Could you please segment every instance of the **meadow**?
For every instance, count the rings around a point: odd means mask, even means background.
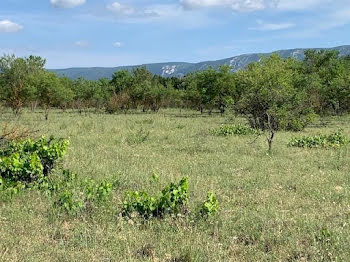
[[[214,136],[211,131],[223,124],[245,123],[244,119],[229,115],[202,115],[194,111],[174,109],[161,109],[159,113],[146,114],[142,113],[112,115],[92,112],[80,115],[69,110],[64,113],[58,110],[51,113],[49,120],[45,121],[43,112],[25,112],[16,118],[10,112],[1,115],[1,122],[38,131],[35,135],[50,135],[69,139],[70,147],[60,166],[79,175],[79,179],[92,178],[96,180],[110,179],[119,181],[111,200],[97,208],[73,216],[54,211],[49,199],[36,190],[25,190],[12,198],[0,200],[0,261],[185,261],[350,261],[350,157],[349,146],[332,149],[315,148],[311,149],[287,147],[288,143],[293,137],[303,135],[328,134],[341,129],[350,138],[350,116],[344,116],[323,118],[301,132],[277,132],[272,151],[268,154],[266,136]],[[125,192],[129,190],[144,190],[155,194],[169,183],[178,181],[185,176],[189,177],[190,195],[188,209],[195,213],[208,191],[215,192],[219,201],[219,213],[207,219],[195,219],[191,216],[182,215],[144,220],[138,218],[126,219],[120,216],[120,210]]]

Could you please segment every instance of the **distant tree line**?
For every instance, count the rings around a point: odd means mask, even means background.
[[[55,73],[46,71],[44,67],[46,61],[40,57],[32,56],[24,58],[19,58],[12,55],[5,55],[0,58],[0,98],[3,104],[13,110],[14,114],[18,115],[25,106],[33,110],[40,106],[44,111],[47,120],[51,108],[73,109],[81,113],[93,109],[110,113],[125,112],[132,110],[152,111],[156,112],[161,108],[172,107],[196,109],[203,113],[219,112],[223,114],[229,109],[246,117],[252,126],[263,129],[301,129],[309,122],[313,115],[343,114],[350,112],[350,57],[340,57],[337,51],[323,51],[307,50],[303,62],[293,58],[283,59],[276,54],[269,57],[264,57],[258,62],[250,64],[246,69],[235,72],[228,66],[222,66],[217,69],[211,68],[193,73],[181,78],[166,78],[153,74],[144,67],[137,68],[131,71],[124,70],[115,72],[111,80],[103,79],[92,81],[81,78],[74,80],[64,77],[59,77]]]

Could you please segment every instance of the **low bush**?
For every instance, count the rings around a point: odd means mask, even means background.
[[[217,136],[221,136],[240,135],[250,135],[257,134],[258,132],[258,131],[254,129],[241,124],[237,124],[239,125],[222,125],[220,128],[216,129],[213,130],[212,133]]]
[[[56,164],[67,152],[69,144],[68,140],[49,138],[49,139],[43,137],[37,140],[27,139],[23,141],[11,141],[0,150],[0,175],[3,180],[11,182],[31,182],[38,181],[49,174]]]
[[[213,215],[218,212],[219,208],[219,203],[217,199],[215,194],[213,192],[209,192],[207,195],[207,199],[206,200],[202,205],[201,209],[200,210],[200,214],[204,217],[212,216]]]
[[[311,148],[337,148],[342,146],[348,143],[349,141],[346,137],[341,130],[340,130],[332,134],[326,135],[309,136],[305,136],[297,138],[293,138],[288,144],[288,146],[294,147]]]
[[[168,186],[162,190],[161,194],[155,197],[149,195],[145,192],[126,192],[125,197],[123,202],[122,215],[130,217],[134,213],[138,213],[142,217],[147,219],[153,217],[162,217],[166,214],[176,214],[181,212],[188,200],[188,178],[186,177],[182,179],[176,184],[172,183]]]
[[[74,215],[78,213],[88,206],[94,203],[98,203],[100,204],[110,199],[114,186],[115,188],[116,183],[106,181],[98,182],[91,179],[87,179],[82,181],[78,180],[77,175],[67,170],[63,170],[63,175],[58,177],[52,180],[46,179],[46,183],[41,183],[39,188],[53,198],[54,202],[54,207],[58,208],[71,215]]]

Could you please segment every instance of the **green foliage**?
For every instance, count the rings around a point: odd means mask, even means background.
[[[78,213],[84,206],[84,202],[82,198],[77,194],[67,189],[60,193],[58,199],[55,203],[55,207],[61,208],[69,214],[74,215]]]
[[[138,213],[142,217],[146,219],[153,217],[162,217],[166,214],[175,214],[179,213],[184,206],[188,200],[188,178],[184,177],[178,184],[171,183],[170,185],[163,189],[160,195],[156,197],[150,196],[145,192],[126,192],[125,197],[123,202],[122,215],[131,217],[133,213]]]
[[[248,135],[257,134],[258,132],[258,131],[254,129],[241,124],[237,124],[239,125],[223,125],[219,128],[212,131],[213,134],[219,136],[242,135]]]
[[[342,146],[348,143],[349,141],[346,137],[341,130],[337,131],[337,132],[327,135],[308,136],[304,136],[299,138],[294,138],[289,142],[288,146],[294,147],[298,147],[319,148],[337,148]]]
[[[188,197],[189,184],[188,183],[188,177],[184,177],[186,178],[181,179],[178,184],[171,183],[170,185],[163,189],[160,197],[159,198],[158,208],[158,212],[162,214],[167,213],[176,213],[180,212],[181,208],[187,203]]]
[[[106,201],[110,199],[115,183],[113,183],[106,181],[97,182],[97,181],[91,179],[87,179],[83,181],[79,181],[77,178],[77,175],[65,169],[62,176],[56,177],[56,179],[51,180],[47,179],[39,185],[39,189],[44,192],[49,196],[54,199],[54,207],[55,207],[69,214],[74,215],[82,211],[89,205],[96,203],[101,204]]]
[[[97,183],[93,180],[85,180],[83,184],[83,185],[85,189],[85,196],[86,200],[91,201],[96,201],[100,202],[108,200],[108,199],[111,195],[111,193],[113,189],[113,184],[109,182],[105,181],[100,182],[102,183]]]
[[[206,200],[202,205],[201,209],[200,210],[200,214],[205,217],[211,216],[218,212],[219,208],[219,203],[217,199],[215,194],[213,192],[209,192],[207,195],[207,199]]]
[[[0,175],[3,179],[15,182],[19,181],[30,182],[41,180],[43,177],[48,175],[55,166],[58,160],[60,160],[66,154],[69,144],[68,140],[59,139],[57,140],[52,137],[49,140],[43,137],[38,140],[29,139],[22,141],[10,141],[0,152]]]

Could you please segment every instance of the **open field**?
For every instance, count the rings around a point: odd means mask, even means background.
[[[116,115],[98,114],[80,115],[76,113],[55,111],[50,114],[49,121],[45,121],[42,112],[32,113],[27,112],[14,120],[12,113],[3,115],[1,121],[40,130],[39,134],[53,135],[70,139],[70,148],[62,163],[63,168],[72,170],[82,178],[107,179],[118,177],[119,186],[113,194],[112,201],[99,209],[73,217],[54,213],[49,199],[35,191],[24,191],[9,201],[0,201],[0,261],[214,261],[350,261],[350,158],[349,145],[339,149],[310,149],[290,148],[286,145],[292,137],[307,134],[330,133],[342,128],[346,136],[350,138],[350,117],[346,116],[324,120],[325,125],[317,124],[300,133],[278,132],[271,153],[267,154],[266,138],[262,136],[253,143],[255,136],[242,136],[218,137],[211,134],[210,130],[226,123],[241,123],[245,120],[228,116],[202,116],[193,111],[162,110],[157,114],[125,114]],[[126,190],[144,190],[155,193],[171,182],[180,180],[183,176],[189,176],[190,186],[189,209],[196,210],[209,191],[215,192],[220,202],[220,212],[208,220],[193,220],[186,217],[155,219],[146,222],[126,220],[117,215]],[[159,181],[152,181],[153,174],[159,175]]]

